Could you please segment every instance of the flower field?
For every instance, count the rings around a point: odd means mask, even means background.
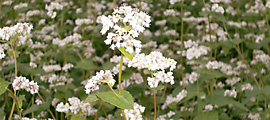
[[[270,120],[270,64],[270,0],[78,0],[0,0],[0,120]]]

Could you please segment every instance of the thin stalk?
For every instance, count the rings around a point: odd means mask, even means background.
[[[236,49],[238,53],[239,54],[241,59],[244,64],[246,64],[249,71],[252,72],[251,68],[250,68],[245,59],[242,53],[241,52],[239,45],[238,44]],[[226,26],[224,22],[223,23],[224,28],[227,33],[227,37],[228,36],[230,41],[233,41],[229,34],[229,33]],[[257,80],[253,75],[251,72],[251,75],[258,87],[260,90],[261,87]]]
[[[180,48],[181,46],[181,50],[183,50],[183,25],[184,27],[183,22],[183,13],[184,15],[183,11],[183,7],[181,7],[181,31],[180,36],[181,44]],[[180,56],[181,69],[181,73],[182,81],[184,79],[184,75],[183,62],[183,56],[181,51]],[[182,0],[182,4],[184,4],[184,0]]]
[[[15,105],[16,105],[17,111],[19,115],[20,119],[21,120],[22,120],[21,114],[19,108],[19,106],[16,95],[16,92],[13,93],[10,89],[7,89],[8,93],[9,91],[13,98],[13,103],[11,112],[9,118],[9,120],[11,120],[12,115],[14,110]]]
[[[121,77],[122,71],[123,59],[123,55],[121,52],[121,59],[120,64],[119,73],[118,78],[119,76],[118,80],[119,88],[119,96],[118,97],[122,96],[121,95]],[[121,110],[123,117],[123,119],[126,120],[126,117],[124,112],[122,108]],[[112,91],[114,92],[113,89]],[[125,26],[126,26],[126,25],[125,24]],[[111,89],[112,89],[112,88],[111,87]],[[115,94],[116,94],[116,93],[115,92]]]
[[[119,76],[118,80],[119,88],[119,96],[121,96],[121,76],[122,72],[123,58],[123,54],[121,52],[121,58],[119,72]]]
[[[156,120],[156,115],[157,111],[156,110],[156,91],[155,89],[153,93],[154,95],[154,120]]]
[[[53,114],[49,108],[48,109],[49,113],[50,113],[54,120],[56,120]],[[44,103],[45,103],[44,99],[43,99],[39,93],[40,92],[37,93],[39,97],[42,101]]]
[[[95,119],[93,120],[97,120],[98,114],[99,111],[103,103],[103,99],[102,101],[101,99],[100,104],[98,108],[98,110],[95,116]]]

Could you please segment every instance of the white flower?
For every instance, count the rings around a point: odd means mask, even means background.
[[[129,110],[127,109],[124,110],[125,116],[127,120],[143,120],[143,118],[141,114],[142,113],[145,111],[145,107],[142,106],[137,103],[134,103],[134,109]]]
[[[112,15],[106,16],[100,16],[97,20],[98,23],[102,23],[103,25],[101,32],[102,35],[106,33],[110,28],[113,28],[113,32],[108,34],[107,39],[104,41],[106,45],[110,45],[110,49],[114,50],[116,46],[118,48],[122,47],[126,49],[126,53],[127,52],[131,54],[135,52],[135,53],[139,53],[141,50],[141,42],[134,38],[138,37],[139,33],[144,31],[145,27],[149,27],[150,25],[151,19],[150,21],[150,16],[143,12],[138,10],[139,9],[133,9],[129,6],[123,5],[118,8],[114,9],[114,11]],[[120,22],[123,24],[122,26],[116,23]]]
[[[168,68],[170,68],[170,72],[171,71],[176,68],[176,63],[178,63],[174,60],[169,58],[165,58],[162,54],[162,53],[156,51],[152,51],[149,55],[141,54],[136,55],[128,64],[128,67],[134,67],[140,69],[146,68],[147,69],[152,71],[159,70],[164,70]]]
[[[99,89],[99,85],[97,85],[101,82],[107,83],[108,85],[113,86],[115,82],[115,79],[114,81],[112,73],[108,70],[105,71],[101,70],[101,71],[96,73],[96,76],[93,76],[92,78],[88,80],[86,85],[85,86],[85,90],[86,94],[89,94],[92,90],[92,92]]]
[[[70,107],[68,103],[64,104],[63,103],[62,101],[61,103],[57,105],[56,110],[56,111],[61,112],[68,112],[69,111],[69,107]]]
[[[224,96],[228,96],[231,97],[236,98],[237,94],[237,93],[234,89],[232,90],[227,90],[224,92]]]
[[[190,76],[189,75],[189,80],[192,85],[195,81],[197,81],[199,77],[199,76],[200,75],[195,72],[192,72]]]
[[[3,59],[5,56],[4,49],[2,48],[0,48],[0,59]]]
[[[204,112],[208,112],[213,110],[213,105],[211,104],[209,104],[205,106],[205,108]]]
[[[25,77],[19,76],[21,77],[16,77],[13,82],[12,85],[15,90],[26,89],[29,85],[29,80],[25,78],[27,77]]]
[[[212,7],[212,11],[217,12],[223,14],[224,14],[224,10],[222,6],[221,8],[218,4],[213,4]]]

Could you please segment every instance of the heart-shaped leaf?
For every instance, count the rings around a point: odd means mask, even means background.
[[[113,105],[114,105],[119,108],[124,109],[133,109],[133,105],[134,105],[133,101],[133,97],[132,96],[128,91],[122,90],[121,91],[121,96],[119,97],[117,96],[111,91],[104,92],[96,94],[96,96],[105,101]],[[115,90],[116,93],[118,93],[118,90]]]

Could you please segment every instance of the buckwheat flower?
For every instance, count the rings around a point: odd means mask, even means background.
[[[38,93],[39,87],[37,84],[37,82],[32,81],[30,82],[29,83],[29,84],[27,88],[26,89],[27,93],[28,92],[30,91],[31,95],[32,94]]]
[[[210,2],[214,3],[218,3],[222,1],[220,0],[210,0]]]
[[[159,81],[163,82],[168,83],[170,83],[171,85],[174,84],[174,78],[172,74],[174,74],[172,72],[168,72],[166,73],[163,71],[159,71],[153,74],[155,78],[156,77]]]
[[[115,84],[115,80],[113,78],[113,74],[108,70],[105,71],[101,70],[101,71],[96,73],[96,76],[94,76],[88,80],[87,84],[85,86],[85,90],[86,94],[89,94],[92,90],[92,92],[99,89],[99,85],[98,84],[102,83],[100,82],[106,83],[111,87]]]
[[[171,5],[173,5],[178,2],[181,2],[181,0],[171,0],[169,1]]]
[[[2,48],[0,48],[0,59],[3,59],[5,56],[4,49]]]
[[[211,104],[209,104],[205,106],[205,108],[204,112],[208,112],[213,110],[213,105]]]
[[[207,69],[211,69],[214,70],[219,68],[220,67],[220,63],[216,61],[210,61],[205,65]]]
[[[30,32],[33,28],[33,26],[28,23],[18,23],[15,25],[10,27],[6,27],[0,28],[0,38],[3,40],[9,41],[12,38],[17,35],[21,36],[25,36],[30,33]]]
[[[68,103],[64,104],[63,103],[62,101],[61,103],[57,105],[56,110],[56,111],[60,112],[64,112],[67,113],[69,110],[70,105]]]
[[[23,117],[22,120],[38,120],[35,118],[30,118],[32,119],[25,117]]]
[[[141,114],[142,113],[145,111],[145,107],[142,106],[137,103],[134,103],[134,109],[130,110],[126,109],[124,110],[125,116],[127,120],[143,120],[143,118]],[[122,117],[122,114],[121,115]]]
[[[52,103],[52,105],[54,108],[59,101],[59,99],[57,98],[53,98]]]
[[[261,120],[260,114],[258,113],[254,114],[254,115],[251,113],[249,113],[248,118],[251,120]]]
[[[48,11],[47,14],[49,16],[52,18],[55,18],[57,13],[52,10],[62,10],[64,6],[64,5],[57,2],[51,2],[48,6],[46,3],[45,9]]]
[[[227,90],[224,92],[224,96],[228,96],[231,97],[236,98],[237,94],[237,93],[234,89],[232,90]]]
[[[48,73],[48,72],[55,71],[60,71],[61,70],[61,66],[59,65],[43,65],[43,70]]]
[[[36,99],[35,102],[38,106],[39,105],[43,103],[42,102],[40,99]]]
[[[156,88],[158,86],[159,80],[160,79],[158,79],[154,77],[154,78],[149,77],[147,78],[148,84],[150,87],[151,88]]]
[[[242,86],[242,90],[241,88],[242,91],[249,90],[253,90],[253,88],[251,84],[249,83],[244,84]]]
[[[62,71],[63,70],[67,72],[67,70],[73,68],[75,66],[73,64],[69,63],[67,64],[66,64],[62,67]]]
[[[110,28],[113,28],[113,32],[109,32],[106,40],[104,41],[106,45],[111,45],[110,47],[113,51],[115,48],[119,48],[121,47],[125,48],[127,52],[131,54],[135,52],[135,53],[139,53],[142,45],[141,46],[141,41],[134,39],[138,37],[139,33],[144,31],[145,27],[149,27],[150,25],[151,19],[150,21],[150,16],[143,12],[138,10],[139,9],[133,9],[129,6],[128,6],[124,4],[118,8],[115,8],[113,13],[111,14],[113,15],[104,16],[100,16],[97,20],[98,23],[102,23],[103,26],[101,32],[102,35],[106,33]],[[122,23],[122,25],[118,24],[116,24],[120,22]]]
[[[29,80],[25,77],[19,76],[21,77],[16,77],[13,82],[12,85],[15,90],[18,90],[28,88],[29,84]]]
[[[224,14],[224,10],[222,6],[221,8],[218,4],[213,4],[212,7],[212,11],[217,12],[223,14]]]
[[[228,79],[225,81],[227,84],[232,86],[239,82],[240,80],[241,82],[241,78],[239,77],[233,77],[235,78]]]
[[[194,46],[190,48],[186,51],[186,56],[188,60],[190,60],[194,58],[196,58],[196,59],[203,55],[206,55],[208,52],[209,48],[205,46],[201,46],[195,47]]]
[[[134,67],[140,69],[144,69],[144,68],[152,71],[159,70],[164,70],[168,68],[170,68],[170,72],[171,71],[176,68],[176,63],[178,63],[174,60],[169,58],[165,58],[162,54],[162,53],[156,51],[152,51],[149,55],[141,54],[135,55],[133,59],[128,63],[128,67]]]
[[[195,73],[197,72],[192,72],[190,76],[189,75],[189,80],[191,84],[192,84],[198,80],[200,74]]]

